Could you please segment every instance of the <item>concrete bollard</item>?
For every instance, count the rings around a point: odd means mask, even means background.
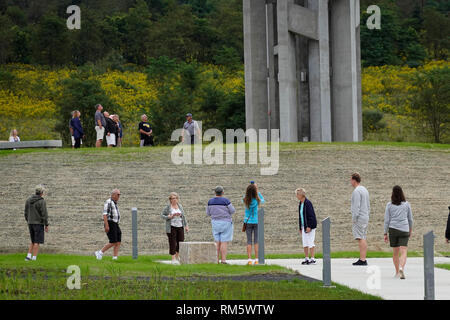
[[[330,231],[331,221],[329,217],[328,217],[322,221],[322,242],[323,250],[322,248],[323,254],[323,268],[322,272],[323,280],[323,287],[333,287],[331,284],[331,256],[330,235]]]
[[[137,224],[137,208],[132,208],[132,258],[134,259],[138,259],[138,243]]]
[[[435,237],[432,230],[423,236],[424,246],[424,289],[425,293],[424,300],[435,300],[435,292],[434,269],[434,239]]]
[[[264,208],[259,208],[258,211],[258,259],[258,263],[261,265],[265,264],[264,242]]]

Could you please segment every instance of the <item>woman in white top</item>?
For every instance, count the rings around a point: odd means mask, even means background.
[[[183,208],[179,201],[179,197],[177,193],[173,192],[169,196],[170,204],[166,206],[161,214],[161,217],[166,220],[166,233],[168,237],[169,245],[169,253],[172,257],[172,264],[180,264],[179,259],[179,243],[184,241],[184,230],[189,231],[189,229]]]
[[[10,133],[9,142],[20,142],[20,137],[19,139],[18,133],[16,129],[13,129]]]

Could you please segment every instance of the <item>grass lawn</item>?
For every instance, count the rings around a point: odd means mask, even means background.
[[[220,276],[262,274],[269,276],[273,274],[295,274],[291,271],[278,266],[241,266],[206,264],[202,265],[187,265],[175,266],[158,263],[157,260],[167,259],[167,256],[142,256],[136,261],[125,255],[115,262],[106,257],[102,261],[98,261],[92,256],[58,255],[41,254],[36,262],[25,262],[23,254],[0,255],[0,299],[146,299],[195,300],[248,299],[252,300],[277,299],[287,300],[291,299],[312,300],[362,300],[379,298],[336,284],[336,288],[322,288],[322,282],[310,282],[300,279],[276,281],[238,281],[226,279],[216,279]],[[69,290],[66,284],[69,276],[66,272],[68,265],[78,265],[81,271],[81,290]],[[198,280],[195,276],[210,276],[216,278]],[[176,279],[183,276],[183,280]]]
[[[450,270],[450,264],[436,264],[435,267],[441,268],[443,269]]]

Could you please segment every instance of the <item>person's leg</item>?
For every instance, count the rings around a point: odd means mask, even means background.
[[[183,242],[184,240],[184,228],[182,227],[178,228],[177,229],[176,248],[176,259],[179,260],[179,254],[180,246],[180,242]]]
[[[34,258],[38,256],[37,255],[39,250],[39,243],[35,243],[34,242],[33,247],[32,253]]]
[[[250,261],[252,258],[251,254],[252,250],[252,246],[251,244],[247,244],[247,252],[248,260]]]
[[[313,261],[315,257],[315,247],[310,247],[309,250],[310,256]]]
[[[33,245],[34,247],[33,243],[30,243],[29,249],[28,250],[28,254],[32,254],[33,250]]]
[[[396,272],[396,276],[399,272],[399,255],[400,247],[393,247],[393,261]]]
[[[119,251],[121,243],[122,242],[116,242],[118,243],[114,243],[113,256],[116,257],[118,256]]]
[[[217,255],[217,263],[220,263],[220,259],[221,247],[221,243],[220,241],[216,241]]]
[[[258,256],[259,248],[258,243],[256,243],[254,244],[255,260],[258,261]]]
[[[360,260],[362,261],[366,261],[367,251],[368,247],[366,239],[359,239],[358,242],[360,254]]]
[[[221,263],[226,262],[227,250],[227,246],[228,242],[222,242],[221,245],[221,260],[223,262]]]
[[[303,248],[304,250],[305,259],[309,259],[309,256],[308,247],[306,246]]]
[[[407,254],[407,247],[405,246],[400,246],[399,249],[400,250],[399,265],[400,269],[404,270],[405,264],[406,266]]]
[[[104,253],[108,250],[114,246],[114,243],[110,243],[106,244],[101,250],[102,255]]]

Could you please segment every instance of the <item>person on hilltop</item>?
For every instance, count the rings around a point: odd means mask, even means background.
[[[103,107],[100,103],[95,106],[96,110],[95,117],[95,129],[97,134],[96,141],[96,148],[101,147],[101,145],[105,135],[106,120],[104,115],[102,113]]]
[[[359,173],[353,173],[350,180],[352,186],[354,187],[354,191],[352,192],[351,201],[352,227],[352,232],[355,239],[358,243],[360,254],[359,260],[352,264],[355,266],[365,266],[368,264],[366,259],[368,247],[366,238],[370,214],[370,207],[369,192],[364,186],[360,185],[361,181],[361,177]]]
[[[186,116],[186,122],[184,123],[181,135],[182,142],[184,142],[185,135],[189,136],[188,144],[189,142],[192,146],[197,140],[201,139],[201,132],[198,124],[197,121],[193,120],[192,115],[191,113],[187,113]]]
[[[80,148],[81,144],[81,140],[84,136],[83,130],[80,119],[81,113],[80,111],[76,110],[72,119],[70,124],[72,128],[73,133],[73,137],[75,141],[74,148]]]
[[[16,129],[12,129],[14,130],[11,130],[9,138],[9,142],[20,142],[20,139],[18,135],[18,131]]]
[[[106,127],[105,127],[107,146],[108,148],[117,146],[116,145],[116,138],[118,134],[118,127],[116,123],[107,111],[103,113],[106,120]]]
[[[48,232],[48,214],[47,209],[46,202],[44,198],[45,189],[42,185],[38,185],[35,189],[35,194],[28,198],[25,205],[24,216],[26,221],[28,225],[31,241],[27,255],[24,261],[36,261],[40,245],[44,243],[44,232]]]
[[[149,122],[148,123],[148,119],[147,115],[143,114],[141,117],[141,122],[139,123],[139,127],[138,127],[140,135],[140,147],[150,146],[154,145],[153,141],[153,137],[152,132],[153,134],[152,128]]]

